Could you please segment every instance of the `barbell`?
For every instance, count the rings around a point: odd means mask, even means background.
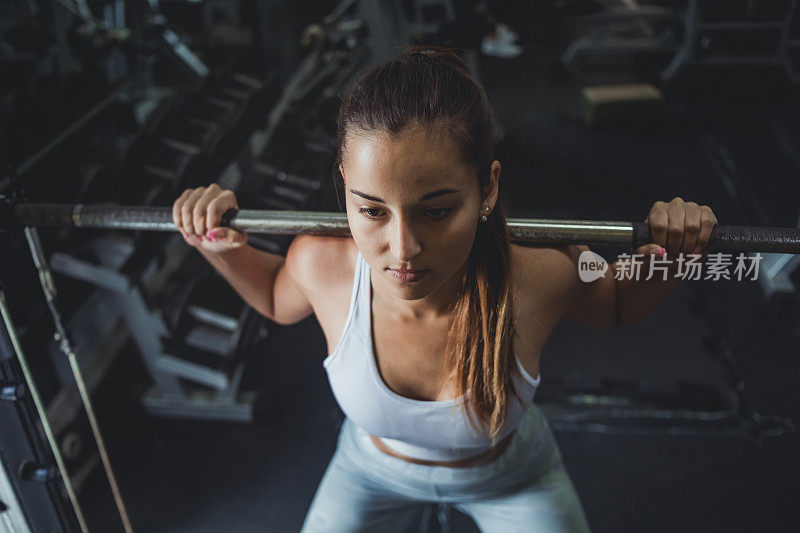
[[[178,231],[173,221],[171,207],[31,203],[20,203],[5,207],[6,214],[0,217],[0,227],[20,226],[85,228],[148,231]],[[511,240],[517,242],[561,244],[585,244],[629,246],[634,248],[653,242],[649,224],[641,222],[633,222],[508,218],[507,224]],[[222,225],[244,232],[281,235],[308,234],[335,236],[350,236],[349,225],[345,214],[329,212],[265,210],[242,210],[230,210],[223,217]],[[792,228],[718,225],[712,231],[707,248],[710,252],[755,252],[800,254],[800,229]]]

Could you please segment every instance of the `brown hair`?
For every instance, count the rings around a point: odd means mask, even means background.
[[[407,127],[417,124],[446,131],[456,142],[465,160],[475,168],[482,193],[487,191],[496,140],[496,134],[486,93],[471,75],[462,59],[453,51],[439,47],[412,46],[403,50],[399,58],[374,67],[365,72],[352,83],[345,94],[338,113],[337,162],[341,166],[345,147],[345,136],[348,131],[401,133]],[[485,223],[479,223],[469,257],[467,271],[453,311],[453,321],[448,334],[447,353],[450,358],[451,378],[455,380],[457,396],[465,398],[463,406],[473,427],[482,430],[494,440],[505,423],[511,394],[518,398],[510,373],[519,372],[512,358],[512,302],[509,283],[509,247],[505,213],[498,195],[497,204]]]

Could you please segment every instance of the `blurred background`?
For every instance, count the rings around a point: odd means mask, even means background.
[[[430,0],[52,0],[2,0],[0,12],[0,193],[42,202],[169,206],[183,189],[216,182],[236,191],[241,208],[341,211],[334,171],[335,117],[341,94],[353,76],[412,42],[456,47],[491,98],[500,132],[501,192],[511,217],[644,221],[653,202],[678,197],[711,206],[722,224],[797,227],[800,201],[800,10],[797,0],[531,0],[526,2]],[[78,348],[77,355],[133,528],[140,531],[298,531],[333,449],[343,416],[333,399],[322,365],[327,346],[314,316],[294,326],[279,326],[255,314],[179,235],[43,228],[40,236],[60,294],[59,313]],[[800,276],[795,255],[764,254],[757,281],[687,281],[660,309],[640,322],[606,333],[560,324],[545,348],[537,401],[547,414],[593,531],[796,531],[800,525],[800,441],[793,427],[800,416],[800,312],[796,291]],[[124,530],[67,359],[53,339],[53,325],[22,231],[0,232],[0,275],[19,342],[29,364],[90,531]],[[65,531],[80,530],[5,329],[0,335],[0,531]],[[470,519],[454,510],[429,508],[412,531],[478,531]],[[283,255],[292,237],[250,236],[251,245]],[[596,249],[609,259],[622,250]]]

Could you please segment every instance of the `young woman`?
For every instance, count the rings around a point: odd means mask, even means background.
[[[493,158],[494,135],[486,96],[457,55],[445,49],[412,47],[398,59],[370,69],[356,80],[343,99],[339,113],[338,160],[352,238],[297,236],[284,257],[255,250],[246,244],[246,235],[220,226],[221,214],[238,205],[233,193],[213,185],[185,191],[173,206],[174,219],[189,244],[197,248],[251,306],[278,324],[293,324],[314,313],[324,331],[330,355],[323,361],[335,396],[346,416],[336,449],[308,512],[302,531],[403,531],[425,502],[447,502],[471,516],[483,531],[587,531],[588,525],[548,423],[531,401],[540,382],[539,359],[543,345],[559,321],[566,319],[603,329],[637,320],[657,307],[681,281],[614,280],[611,274],[587,284],[578,278],[577,258],[586,246],[521,246],[509,243],[499,189],[500,163]],[[636,251],[647,255],[703,252],[716,219],[709,207],[677,199],[655,203],[648,216],[655,242]]]

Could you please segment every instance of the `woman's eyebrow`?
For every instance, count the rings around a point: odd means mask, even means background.
[[[461,190],[451,189],[442,189],[429,193],[420,198],[418,202],[422,202],[442,195],[462,192]],[[350,192],[366,199],[372,201],[379,203],[386,203],[383,199],[358,191],[354,189],[349,189]]]

